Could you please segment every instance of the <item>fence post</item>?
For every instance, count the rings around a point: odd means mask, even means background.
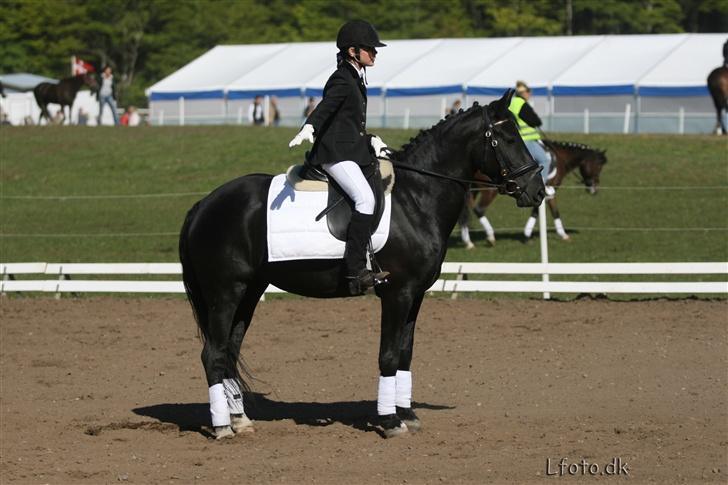
[[[623,127],[623,131],[624,135],[629,133],[629,129],[631,112],[631,104],[627,103],[625,106],[624,122]]]
[[[159,126],[163,126],[164,124],[164,110],[159,110],[158,123]]]
[[[410,125],[410,108],[406,108],[405,110],[403,124],[403,129],[409,129]]]
[[[685,117],[684,107],[681,106],[679,109],[678,119],[679,123],[678,131],[681,135],[685,133],[684,127]]]
[[[584,112],[584,134],[589,134],[589,109],[585,107]]]
[[[240,125],[242,125],[243,121],[243,108],[241,105],[238,109],[237,123]]]
[[[185,122],[185,108],[184,97],[180,97],[179,100],[179,124],[180,126],[184,126]]]
[[[547,273],[548,257],[547,232],[546,215],[546,201],[544,200],[539,207],[539,235],[540,239],[541,261],[543,268],[542,280],[545,286],[547,286],[549,282],[549,274]],[[543,295],[543,299],[550,299],[550,292],[544,290]]]
[[[59,264],[59,271],[58,282],[59,282],[56,286],[56,292],[54,298],[58,301],[61,297],[60,286],[60,282],[64,280],[63,270],[63,266]]]

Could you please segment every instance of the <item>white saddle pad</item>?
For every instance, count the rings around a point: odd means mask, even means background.
[[[330,234],[325,216],[318,221],[315,220],[316,216],[327,207],[328,192],[295,191],[287,181],[285,173],[272,178],[267,201],[267,227],[268,261],[273,262],[307,259],[343,259],[345,243],[335,238]],[[391,215],[391,195],[386,195],[385,200],[385,207],[380,223],[372,237],[373,250],[377,253],[385,244],[389,234]]]

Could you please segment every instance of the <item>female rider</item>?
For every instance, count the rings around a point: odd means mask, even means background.
[[[321,166],[328,175],[335,180],[354,202],[354,209],[347,233],[344,260],[351,295],[358,295],[386,279],[388,273],[384,272],[376,274],[366,268],[366,253],[369,240],[375,207],[375,197],[365,177],[373,172],[376,155],[381,157],[386,146],[379,137],[366,135],[366,118],[367,100],[365,80],[365,69],[374,65],[377,52],[376,48],[386,46],[379,39],[378,33],[370,23],[360,20],[345,22],[337,34],[337,69],[329,78],[324,88],[322,100],[306,120],[301,130],[289,143],[289,148],[298,145],[304,140],[314,143],[307,163]]]

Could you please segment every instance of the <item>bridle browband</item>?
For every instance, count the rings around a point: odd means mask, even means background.
[[[499,193],[511,195],[519,193],[523,190],[514,179],[520,176],[536,170],[540,171],[542,169],[535,163],[528,164],[512,173],[504,160],[500,157],[497,149],[498,145],[498,141],[493,137],[494,127],[509,121],[509,119],[505,119],[494,123],[490,121],[487,111],[487,107],[483,106],[483,111],[486,128],[484,133],[484,137],[486,144],[486,152],[489,145],[493,151],[495,158],[500,168],[499,173],[501,177],[501,183],[495,183],[482,180],[461,178],[435,172],[425,169],[393,160],[391,160],[394,167],[419,173],[460,183],[467,190],[469,184],[477,184],[497,189]]]

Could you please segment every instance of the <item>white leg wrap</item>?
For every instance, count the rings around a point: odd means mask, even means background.
[[[524,228],[524,236],[530,238],[533,232],[533,230],[537,221],[537,219],[533,217],[529,217],[529,218]]]
[[[226,399],[223,383],[213,385],[209,389],[210,410],[212,419],[212,424],[214,427],[231,425],[230,414],[228,408],[227,397]]]
[[[479,220],[485,231],[488,239],[494,238],[494,230],[492,226],[486,216],[481,216]]]
[[[466,244],[471,241],[469,233],[469,227],[468,227],[464,225],[460,227],[461,231],[461,238],[462,242]]]
[[[380,376],[379,380],[377,408],[379,416],[384,415],[395,414],[396,410],[395,408],[396,390],[396,376],[386,377]]]
[[[227,401],[228,409],[231,414],[244,414],[243,394],[236,379],[223,379],[223,384]]]
[[[412,377],[411,371],[406,371],[398,370],[396,374],[396,398],[395,400],[396,406],[404,408],[411,408]]]
[[[562,222],[560,218],[556,218],[558,219],[554,219],[554,224],[556,232],[561,238],[567,237],[567,234],[565,230]]]

